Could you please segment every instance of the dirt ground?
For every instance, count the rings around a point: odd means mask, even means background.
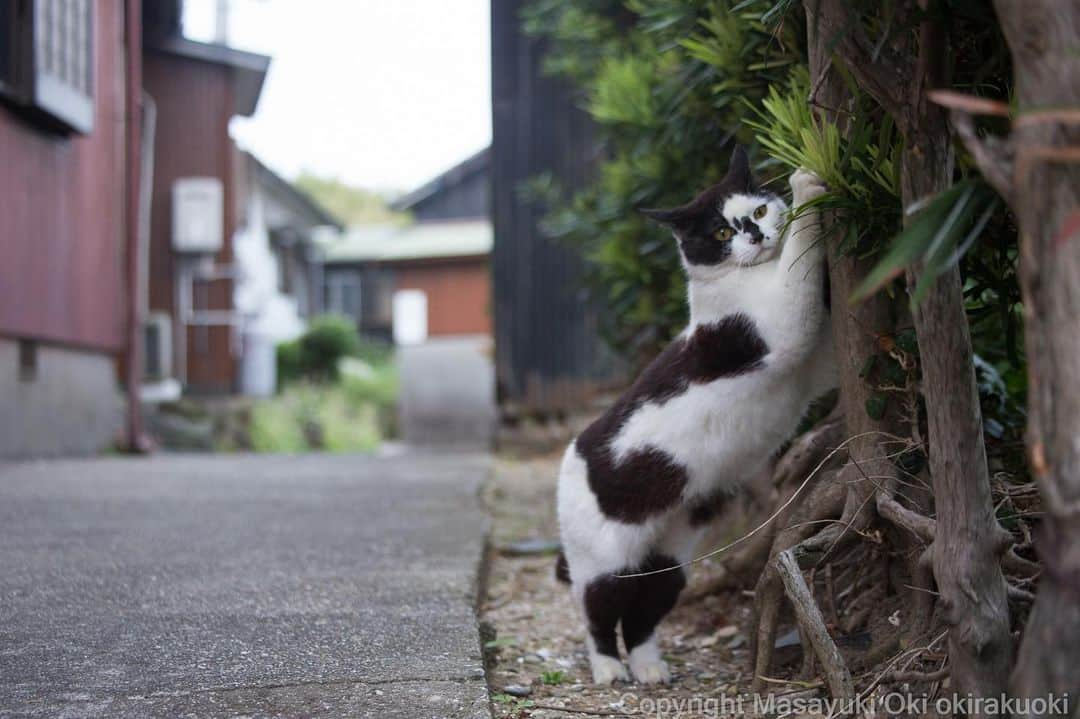
[[[748,651],[744,628],[749,624],[750,602],[745,593],[693,599],[694,590],[719,570],[709,559],[694,565],[684,598],[659,629],[661,647],[672,670],[672,684],[660,687],[618,683],[612,687],[593,687],[584,646],[584,628],[570,600],[568,588],[554,579],[554,547],[539,543],[522,557],[514,546],[524,540],[555,540],[558,536],[554,507],[558,456],[537,460],[499,460],[484,499],[493,517],[492,551],[486,595],[480,605],[496,716],[547,718],[574,716],[651,716],[655,717],[746,716],[759,713],[734,701],[749,694]],[[783,688],[808,697],[814,691],[790,685]]]

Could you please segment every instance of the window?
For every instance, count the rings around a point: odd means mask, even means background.
[[[327,280],[327,287],[326,308],[328,312],[352,317],[358,319],[361,307],[360,290],[360,282],[356,272],[350,271],[334,272]]]
[[[14,40],[15,24],[15,7],[16,3],[11,0],[0,0],[0,93],[8,93],[14,86],[14,79],[12,74],[15,66],[15,44]]]
[[[36,342],[28,340],[18,340],[19,375],[20,382],[32,382],[36,380],[38,375],[38,348]]]
[[[87,133],[92,130],[94,117],[93,76],[94,67],[93,36],[94,21],[93,0],[0,0],[0,94],[57,129]]]

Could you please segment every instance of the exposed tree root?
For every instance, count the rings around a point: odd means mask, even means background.
[[[942,617],[930,567],[937,520],[912,507],[896,492],[902,487],[893,458],[877,446],[876,454],[861,453],[870,460],[856,461],[853,442],[850,461],[840,469],[823,473],[774,520],[767,560],[761,561],[766,543],[760,536],[753,549],[753,563],[745,557],[730,557],[739,563],[738,577],[759,561],[763,566],[754,591],[754,624],[750,632],[754,691],[763,691],[776,670],[772,667],[776,637],[788,603],[794,610],[803,641],[802,679],[809,680],[822,674],[834,698],[849,690],[843,673],[870,670],[928,636],[932,628],[942,630]],[[1029,606],[1034,597],[1027,586],[1037,578],[1040,566],[1016,553],[1030,533],[1023,521],[1018,523],[1021,542],[1014,546],[1014,537],[1004,532],[995,546],[1004,571],[1013,578],[1008,587],[1008,600],[1019,608]],[[826,431],[822,432],[791,450],[802,456],[796,464],[789,453],[777,464],[777,488],[800,484],[799,474],[790,475],[793,466],[806,466],[822,454],[806,451]],[[889,673],[884,680],[931,683],[943,679],[948,672],[940,668]],[[873,637],[873,644],[853,648],[837,646],[836,637]],[[731,570],[724,585],[729,587],[737,575]],[[791,573],[792,567],[801,575],[797,582]],[[777,494],[790,501],[790,491]],[[808,570],[809,581],[801,576]]]
[[[823,617],[795,559],[791,550],[785,550],[778,555],[774,563],[776,569],[783,583],[788,598],[792,604],[803,635],[811,646],[822,668],[831,693],[834,698],[846,700],[853,699],[855,694],[851,675],[839,650],[826,628]]]

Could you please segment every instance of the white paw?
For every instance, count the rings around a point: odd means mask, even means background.
[[[799,205],[822,195],[827,191],[824,181],[815,173],[800,167],[790,176],[790,183],[793,193],[793,200],[795,205]]]
[[[594,683],[598,685],[609,685],[617,680],[627,682],[629,681],[629,676],[623,664],[619,659],[607,655],[597,654],[590,657],[590,660]]]
[[[671,678],[670,671],[667,664],[662,659],[654,638],[636,648],[630,653],[629,660],[630,669],[635,679],[642,684],[649,684],[668,683]]]
[[[663,660],[658,660],[654,662],[643,662],[631,663],[631,670],[635,679],[642,684],[653,684],[668,683],[671,678],[669,667]]]

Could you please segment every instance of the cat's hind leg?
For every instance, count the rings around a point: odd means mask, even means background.
[[[619,581],[629,581],[632,585],[632,580],[621,580],[610,575],[601,575],[583,583],[582,587],[575,587],[575,594],[580,594],[580,603],[587,628],[587,643],[588,655],[594,683],[605,686],[617,680],[629,682],[629,675],[619,657],[616,635],[616,628],[630,597],[626,590],[633,587],[626,585],[619,587]]]
[[[665,683],[670,680],[670,672],[661,655],[655,632],[657,625],[674,608],[679,595],[686,584],[685,572],[673,557],[655,553],[634,573],[644,575],[622,580],[636,584],[622,616],[623,639],[629,656],[629,666],[635,679],[642,684]]]

